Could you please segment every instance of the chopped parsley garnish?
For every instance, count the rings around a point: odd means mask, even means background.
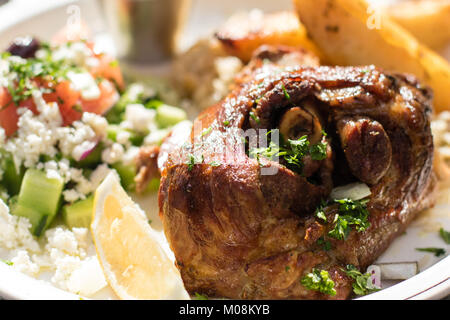
[[[0,261],[4,263],[9,266],[12,266],[13,264],[13,262],[12,261],[0,259]]]
[[[290,270],[290,266],[286,266],[285,269],[286,273],[287,272]]]
[[[11,95],[13,101],[17,106],[22,101],[31,98],[33,90],[39,89],[35,79],[42,79],[46,81],[55,83],[66,78],[69,71],[77,71],[78,68],[64,60],[56,60],[52,58],[51,51],[47,49],[47,54],[42,58],[16,59],[9,59],[8,56],[3,55],[2,59],[8,58],[9,66],[9,72],[16,74],[16,81],[8,86],[8,90]]]
[[[311,146],[306,135],[294,140],[288,139],[287,141],[278,145],[272,141],[270,142],[268,147],[264,148],[255,148],[250,150],[250,154],[259,160],[261,156],[273,161],[274,157],[282,157],[286,163],[286,166],[290,169],[301,174],[304,165],[303,158],[309,154],[315,160],[322,160],[326,158],[326,147],[327,143],[324,139],[320,142]],[[319,144],[324,146],[318,147]],[[321,154],[320,150],[324,150]]]
[[[429,248],[416,248],[417,251],[427,252],[432,253],[437,257],[441,256],[446,254],[446,251],[442,248],[437,248],[431,247]]]
[[[203,295],[196,292],[195,295],[195,300],[208,300],[208,296],[207,295]]]
[[[310,150],[311,158],[314,160],[323,160],[326,158],[327,150],[327,145],[328,145],[325,139],[327,135],[324,131],[322,131],[323,135],[322,141],[318,143],[311,146]]]
[[[311,273],[309,273],[301,279],[301,284],[310,290],[316,291],[333,296],[336,295],[336,291],[334,288],[335,283],[330,277],[328,271],[324,270],[320,270],[313,268]]]
[[[347,265],[345,270],[342,269],[348,276],[354,280],[352,285],[354,293],[358,295],[365,295],[381,290],[377,287],[370,281],[371,274],[369,273],[362,274],[355,266],[351,265]]]
[[[230,121],[226,120],[227,121],[223,121],[223,125],[225,126],[229,126],[230,125]]]
[[[327,222],[327,218],[324,210],[328,203],[327,201],[321,200],[321,204],[319,206],[316,210],[314,215],[325,222]]]
[[[249,114],[252,119],[258,124],[260,123],[260,120],[258,116],[252,111],[251,110],[250,114]]]
[[[334,200],[334,202],[339,203],[338,212],[335,216],[333,223],[335,223],[334,228],[327,234],[331,237],[335,238],[339,240],[346,240],[350,232],[350,226],[354,226],[358,233],[366,230],[370,225],[368,219],[369,215],[369,211],[367,209],[367,205],[368,199],[362,200],[358,200],[342,199],[340,200]]]
[[[189,159],[187,163],[188,167],[188,171],[191,171],[193,168],[195,164],[195,159],[194,155],[190,154],[189,157]]]
[[[445,242],[446,244],[450,244],[450,232],[445,230],[442,228],[440,228],[439,233],[441,237]]]
[[[210,166],[215,167],[220,166],[220,163],[215,161],[213,161],[209,163]]]
[[[290,100],[290,96],[285,87],[283,83],[282,86],[283,93],[284,95],[287,100]]]
[[[209,128],[204,129],[201,134],[201,137],[205,136],[212,132],[212,127],[207,127]]]
[[[189,154],[188,159],[189,160],[185,163],[188,165],[188,171],[191,171],[193,168],[195,164],[200,164],[204,162],[204,158],[203,155],[202,155],[200,160],[196,159],[194,155],[193,154]]]

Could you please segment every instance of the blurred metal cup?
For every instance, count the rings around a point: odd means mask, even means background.
[[[170,59],[176,53],[178,38],[184,25],[191,4],[191,0],[100,0],[101,5],[105,15],[106,21],[115,42],[117,49],[118,58],[125,62],[133,64],[152,64]]]

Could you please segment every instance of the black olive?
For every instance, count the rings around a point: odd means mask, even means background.
[[[40,44],[38,40],[32,37],[26,36],[28,37],[19,37],[14,40],[7,50],[9,52],[13,55],[18,56],[19,56],[26,59],[29,58],[33,58],[35,55],[36,51],[40,48]]]

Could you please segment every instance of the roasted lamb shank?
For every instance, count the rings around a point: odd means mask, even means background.
[[[191,293],[203,293],[209,296],[242,299],[345,299],[351,297],[353,280],[345,271],[349,264],[362,271],[374,261],[407,226],[418,213],[432,205],[435,180],[432,169],[433,143],[430,127],[431,93],[410,76],[387,73],[372,66],[360,67],[333,67],[319,66],[301,51],[284,47],[261,47],[238,78],[232,91],[224,100],[200,114],[194,123],[194,128],[187,142],[171,151],[163,165],[159,198],[160,212],[166,236],[173,251],[186,288]],[[341,203],[328,200],[333,187],[359,181],[369,186],[371,194],[364,204],[368,219],[365,227],[353,225],[344,230],[336,230]],[[333,282],[333,293],[311,288],[302,280],[314,270],[324,270]],[[257,138],[268,137],[276,131],[280,134],[279,143],[253,147],[247,132],[256,132]],[[283,145],[287,140],[291,149]]]

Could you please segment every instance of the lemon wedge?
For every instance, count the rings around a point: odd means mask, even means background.
[[[145,214],[139,207],[127,194],[121,186],[116,173],[112,172],[105,179],[95,192],[94,206],[91,230],[98,257],[107,281],[120,299],[189,299],[178,270],[163,249],[158,241],[159,235],[149,224]]]

